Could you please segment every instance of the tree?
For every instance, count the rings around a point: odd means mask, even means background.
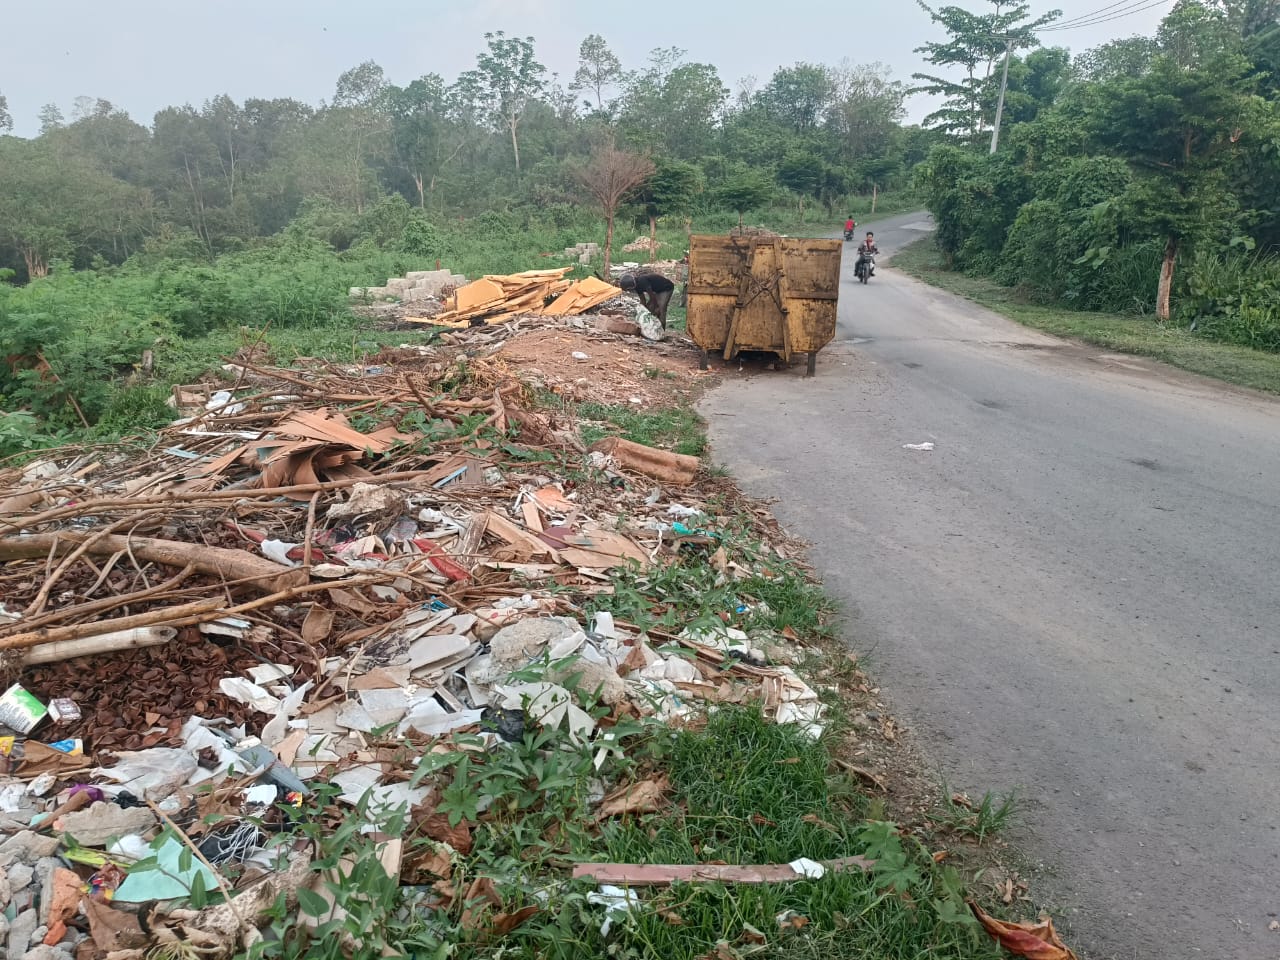
[[[795,148],[784,157],[778,168],[776,176],[779,183],[799,196],[801,221],[803,222],[804,210],[803,204],[805,198],[820,198],[827,179],[827,168],[821,157],[812,152],[806,151],[801,148]]]
[[[892,80],[889,68],[879,63],[856,65],[844,61],[828,74],[832,83],[832,98],[827,110],[826,128],[837,139],[841,157],[855,160],[885,147],[903,116],[906,87],[899,81]]]
[[[452,127],[449,116],[449,93],[443,79],[435,74],[429,74],[414,81],[405,88],[391,87],[388,98],[392,123],[392,142],[397,159],[412,180],[417,193],[419,208],[425,208],[427,195],[434,194],[437,179],[442,169],[456,158],[467,143],[466,137],[448,138]]]
[[[833,77],[825,66],[798,62],[794,67],[778,69],[764,89],[754,99],[772,119],[796,133],[810,132],[816,129],[826,113],[834,90]]]
[[[914,51],[925,54],[926,62],[938,67],[961,67],[965,75],[958,81],[935,75],[918,73],[911,76],[922,83],[908,92],[943,97],[944,105],[925,118],[924,125],[941,130],[951,135],[973,139],[992,125],[995,100],[991,91],[1001,83],[996,66],[1008,51],[1033,48],[1039,44],[1034,31],[1058,18],[1062,11],[1054,10],[1031,20],[1029,4],[1016,0],[988,0],[995,9],[989,13],[974,13],[954,5],[933,9],[922,0],[916,0],[923,10],[949,34],[947,41],[929,41]]]
[[[588,92],[594,93],[596,110],[604,110],[604,90],[617,85],[621,81],[623,73],[620,61],[612,52],[603,37],[597,34],[590,34],[582,41],[579,51],[579,63],[569,90],[575,93]],[[584,101],[589,107],[591,101]]]
[[[1228,175],[1228,162],[1254,139],[1272,135],[1264,117],[1268,108],[1251,94],[1248,62],[1237,56],[1220,56],[1201,67],[1182,66],[1174,56],[1161,54],[1145,74],[1114,83],[1096,101],[1096,109],[1089,118],[1094,137],[1104,149],[1129,161],[1136,178],[1126,197],[1119,198],[1131,222],[1155,233],[1164,242],[1156,305],[1158,320],[1169,320],[1176,259],[1185,242],[1203,237],[1224,238],[1240,209]]]
[[[604,274],[608,275],[611,263],[612,243],[617,210],[624,200],[648,180],[654,173],[654,164],[648,157],[618,149],[612,140],[608,140],[593,149],[588,160],[575,170],[575,178],[580,186],[601,210],[606,220],[606,240],[604,250]]]
[[[546,68],[535,59],[533,37],[507,37],[502,30],[485,34],[488,49],[477,56],[477,68],[459,77],[458,85],[496,121],[509,132],[516,175],[521,173],[519,134],[520,124],[531,102],[544,93]]]
[[[762,206],[773,196],[774,189],[772,184],[763,174],[751,169],[740,169],[729,176],[721,186],[716,189],[714,196],[718,203],[739,214],[739,227],[742,227],[745,212]]]
[[[700,170],[692,164],[672,158],[660,157],[655,160],[655,169],[638,198],[644,207],[650,225],[650,261],[656,258],[656,222],[658,217],[672,215],[687,215],[691,209],[697,195],[703,188],[703,178]]]
[[[7,98],[2,94],[0,94],[0,133],[10,131],[13,126],[13,121],[8,108]]]
[[[620,123],[631,140],[655,152],[662,152],[686,159],[694,159],[705,154],[712,142],[716,121],[728,97],[728,89],[723,85],[715,68],[709,64],[683,63],[684,51],[677,48],[652,50],[649,68],[629,78],[625,94]]]
[[[364,180],[367,172],[367,157],[385,145],[389,122],[386,108],[389,85],[381,67],[373,61],[366,61],[339,76],[329,113],[335,115],[339,122],[330,127],[330,132],[340,136],[339,130],[346,133],[350,188],[349,192],[357,215],[364,212],[365,190],[356,186]]]
[[[54,130],[61,129],[64,125],[64,117],[59,107],[53,103],[47,103],[41,107],[39,112],[40,128],[39,132],[42,137]]]

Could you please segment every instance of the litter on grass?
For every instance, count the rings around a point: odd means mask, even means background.
[[[62,849],[86,888],[107,891],[66,918],[65,946],[96,956],[188,940],[215,957],[246,950],[278,897],[332,896],[311,870],[310,844],[278,842],[321,786],[331,785],[344,816],[361,810],[372,836],[393,812],[411,810],[461,854],[470,835],[436,808],[442,797],[433,775],[417,776],[426,759],[468,750],[499,751],[537,731],[588,752],[603,779],[628,750],[619,722],[678,723],[720,703],[758,703],[768,716],[819,736],[825,723],[818,695],[786,663],[797,644],[769,629],[647,630],[596,607],[607,604],[620,574],[640,579],[689,555],[709,559],[728,585],[749,574],[765,578],[789,553],[776,526],[762,525],[755,559],[725,553],[720,488],[694,458],[616,438],[586,450],[571,417],[537,408],[530,389],[500,357],[506,311],[535,303],[564,280],[544,275],[486,279],[493,288],[457,291],[453,317],[486,324],[452,333],[450,345],[351,367],[305,360],[285,369],[245,356],[228,363],[230,383],[175,389],[178,417],[146,451],[122,446],[44,451],[38,460],[0,472],[0,571],[6,582],[0,653],[13,659],[19,680],[0,700],[0,717],[13,731],[0,739],[0,829],[26,840],[0,845],[0,864],[31,866]],[[662,809],[664,781],[600,782],[587,823]],[[471,920],[489,931],[514,929],[531,914],[495,903]],[[585,282],[559,291],[564,316],[606,293]],[[402,877],[404,850],[389,840],[379,846],[387,873]],[[194,907],[214,889],[230,893],[233,906]],[[612,919],[635,898],[603,892]],[[170,903],[140,925],[133,904]],[[765,609],[746,597],[725,618]],[[678,623],[689,597],[666,598]],[[22,916],[43,909],[37,897],[24,901]]]

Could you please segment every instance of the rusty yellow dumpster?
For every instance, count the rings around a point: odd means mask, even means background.
[[[703,351],[702,366],[704,370],[712,350],[730,361],[740,350],[778,353],[788,365],[797,354],[808,354],[808,375],[814,374],[817,352],[835,337],[842,247],[839,240],[777,237],[770,235],[696,235],[690,238],[687,322],[688,333]]]

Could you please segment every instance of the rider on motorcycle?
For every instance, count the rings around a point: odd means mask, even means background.
[[[846,240],[852,239],[853,232],[856,227],[856,221],[851,213],[845,222],[844,229]]]
[[[855,264],[855,270],[861,267],[864,262],[869,262],[870,266],[869,276],[874,276],[874,256],[878,255],[879,251],[872,232],[867,232],[865,240],[859,246],[857,251],[858,258]]]

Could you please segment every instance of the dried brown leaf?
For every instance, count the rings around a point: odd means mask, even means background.
[[[668,777],[662,776],[625,785],[615,790],[604,798],[596,815],[597,821],[624,814],[655,812],[660,809],[669,787]]]
[[[531,905],[523,908],[513,913],[499,913],[494,917],[490,930],[490,938],[505,936],[520,926],[540,911],[539,906]]]

